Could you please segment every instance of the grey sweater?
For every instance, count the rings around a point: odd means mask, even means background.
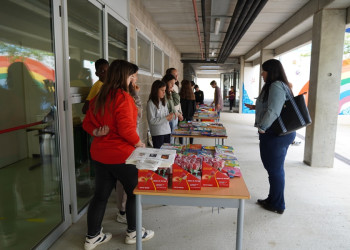
[[[169,122],[166,118],[166,117],[169,113],[169,111],[167,105],[167,103],[164,107],[160,101],[159,105],[159,109],[157,108],[151,100],[150,99],[147,103],[147,118],[150,130],[151,135],[154,136],[171,134],[171,130],[170,127]]]

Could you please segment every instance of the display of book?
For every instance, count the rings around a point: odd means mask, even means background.
[[[195,122],[187,121],[189,122],[183,121],[185,122],[180,122],[178,127],[174,129],[173,134],[174,135],[181,135],[206,136],[219,137],[226,136],[226,130],[222,123],[214,122],[210,123],[206,122]]]
[[[145,148],[137,147],[133,152],[128,158],[126,161],[126,164],[134,164],[139,169],[143,169],[155,171],[159,168],[170,168],[174,162],[176,155],[176,150],[157,149],[153,148]]]

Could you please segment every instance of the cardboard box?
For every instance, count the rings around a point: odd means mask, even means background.
[[[172,170],[173,174],[172,179],[172,187],[173,189],[182,190],[201,190],[201,180],[200,176],[196,177],[197,176],[193,175],[187,171],[176,164],[173,164],[173,168]]]
[[[222,173],[218,170],[214,168],[205,162],[203,162],[202,165],[202,186],[205,187],[229,187],[230,179],[226,174]]]
[[[153,171],[149,170],[138,170],[138,184],[137,188],[140,190],[162,190],[166,191],[168,188],[168,176],[167,174],[164,178]]]

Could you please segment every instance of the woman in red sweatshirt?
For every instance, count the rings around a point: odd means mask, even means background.
[[[128,85],[131,81],[133,69],[131,63],[123,60],[114,60],[108,70],[106,80],[99,93],[95,98],[91,100],[91,104],[83,122],[83,128],[94,137],[90,151],[96,174],[95,179],[95,194],[90,204],[87,216],[88,230],[85,243],[85,249],[89,250],[111,239],[111,233],[103,233],[101,226],[107,203],[111,192],[115,186],[117,180],[121,182],[127,194],[126,213],[128,228],[126,234],[125,243],[130,244],[136,243],[136,199],[133,191],[137,184],[137,170],[135,165],[125,164],[126,160],[136,147],[144,147],[136,131],[138,111],[133,99],[129,94]],[[142,239],[147,240],[153,237],[154,231],[142,229]]]

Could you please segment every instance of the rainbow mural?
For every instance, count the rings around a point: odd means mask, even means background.
[[[38,86],[43,90],[47,91],[52,92],[54,91],[53,86],[47,86],[46,82],[47,82],[48,79],[50,83],[55,82],[55,73],[53,69],[51,69],[45,65],[38,61],[29,58],[25,58],[23,57],[17,58],[9,56],[0,56],[0,81],[6,81],[8,68],[12,63],[17,62],[22,62],[25,64],[29,71],[33,79],[37,85]]]
[[[339,105],[338,114],[341,115],[350,115],[350,59],[344,59],[342,65],[342,71],[341,75],[340,92]],[[306,102],[308,101],[309,81],[303,86],[304,87],[300,90],[299,94],[305,93],[306,91],[305,98]]]
[[[338,111],[340,115],[350,115],[350,59],[345,59],[347,60],[343,60],[342,70],[341,77],[340,94],[339,111]]]

